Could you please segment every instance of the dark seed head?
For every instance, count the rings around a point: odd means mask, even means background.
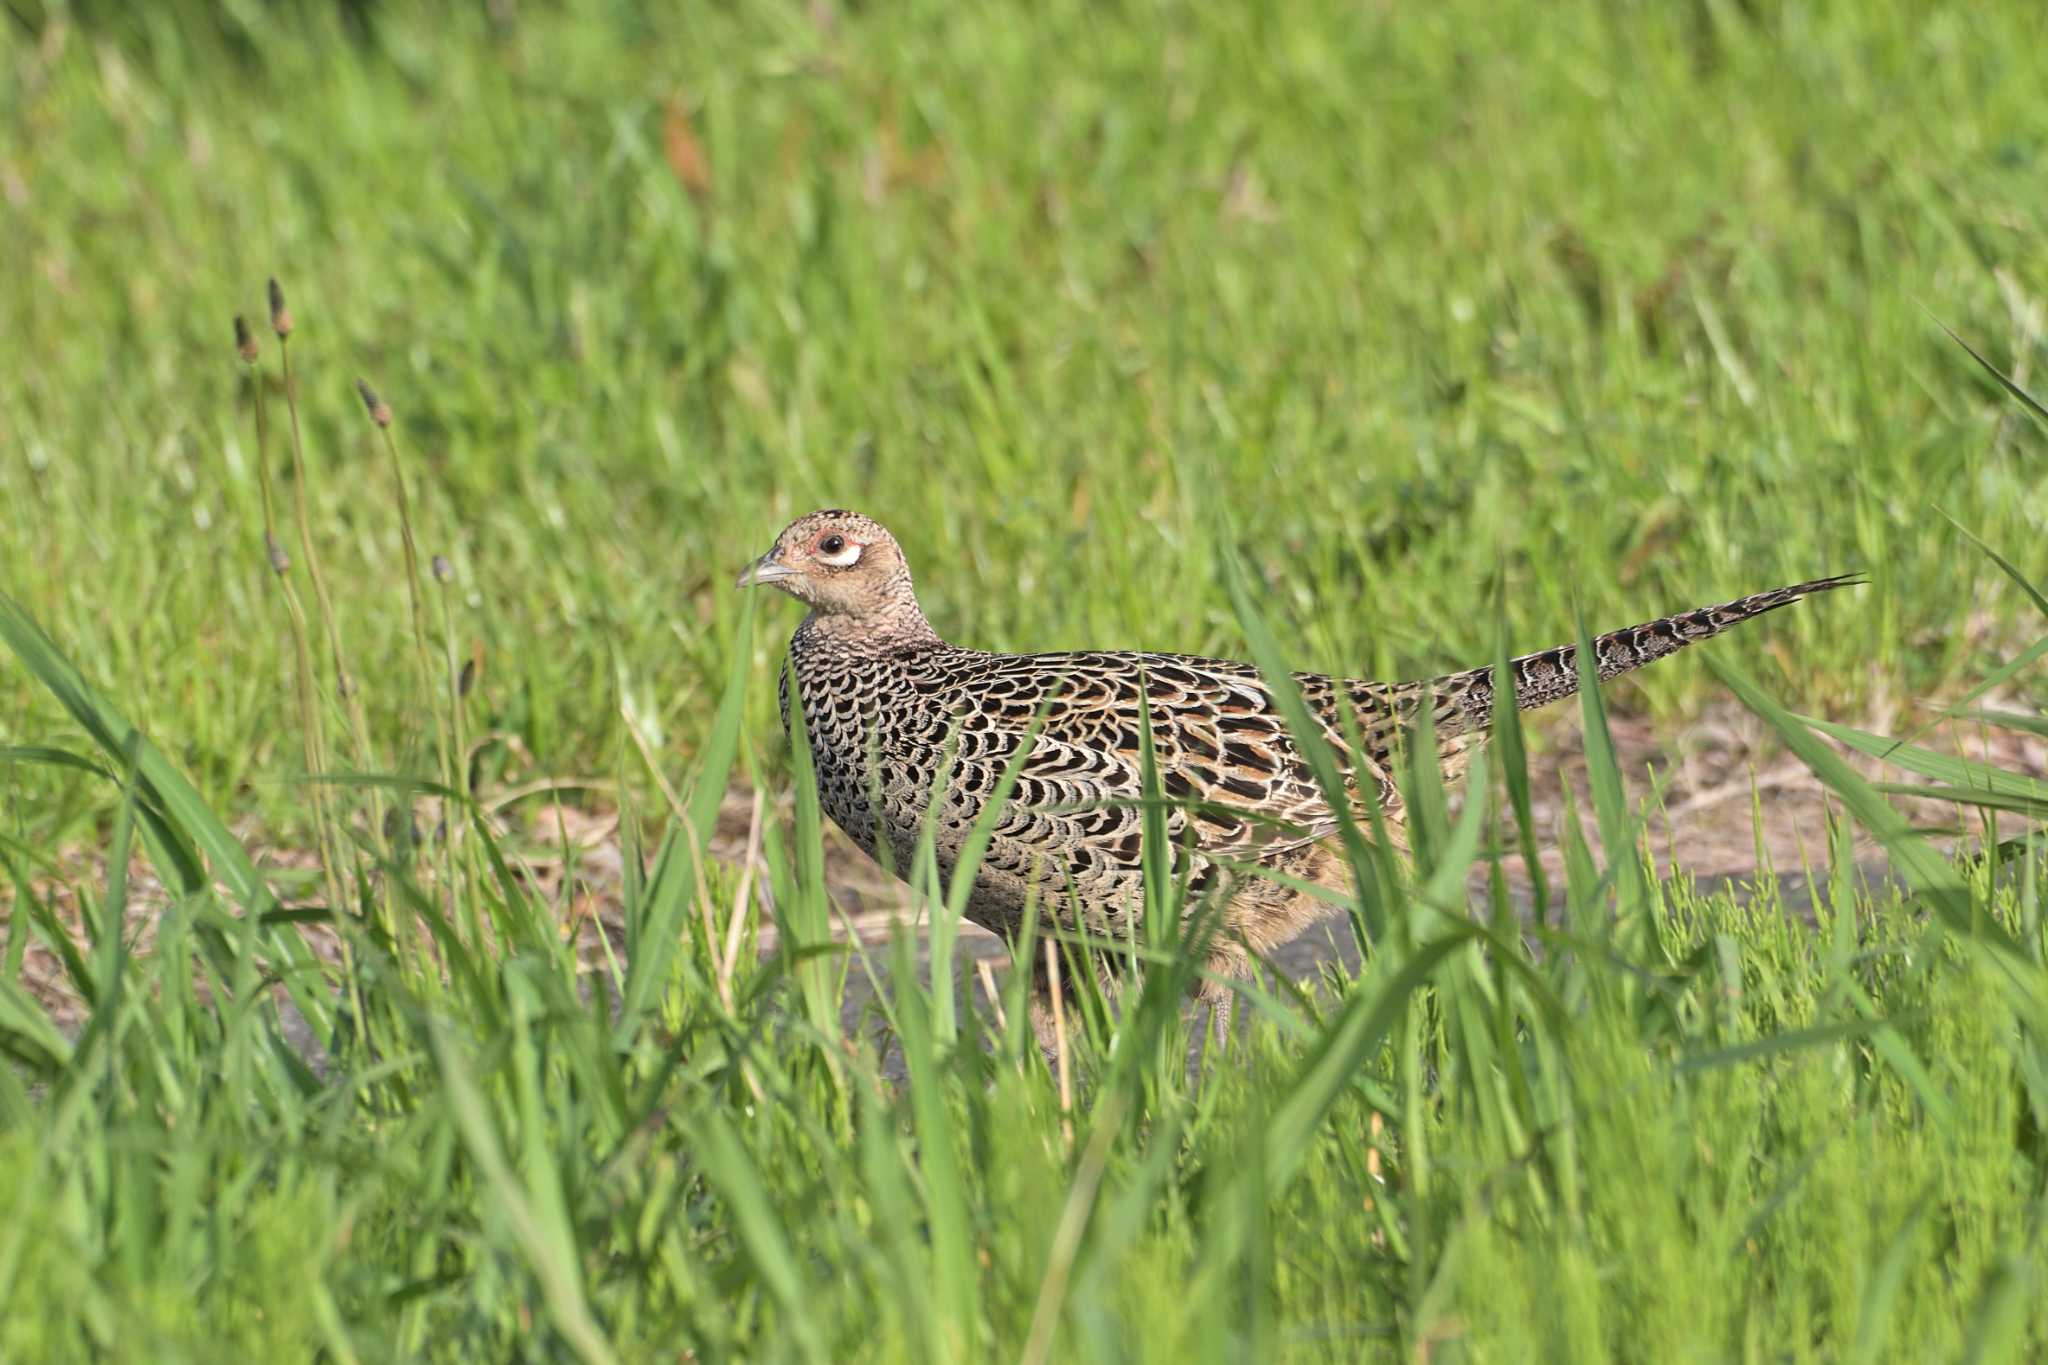
[[[465,661],[458,677],[458,696],[466,697],[474,686],[479,670],[479,660],[474,654]]]
[[[291,566],[291,560],[272,532],[265,531],[265,545],[270,566],[277,575],[281,576],[288,572]]]
[[[233,320],[237,354],[243,362],[254,365],[259,357],[257,344],[245,317],[237,313]]]
[[[439,582],[444,584],[450,582],[453,576],[452,565],[445,555],[435,554],[431,560],[431,570],[434,578]]]
[[[280,284],[273,276],[268,282],[268,297],[270,312],[270,320],[273,330],[280,339],[288,338],[293,328],[291,315],[286,306],[284,294]]]
[[[392,411],[365,379],[358,378],[357,383],[358,391],[365,408],[374,424],[381,428],[388,428],[392,420]]]

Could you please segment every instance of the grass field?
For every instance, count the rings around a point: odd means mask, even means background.
[[[2020,584],[2048,582],[2043,428],[1942,327],[2036,392],[2048,264],[2048,20],[2024,4],[1368,5],[760,5],[55,4],[14,0],[0,25],[0,855],[8,866],[0,1038],[0,1358],[303,1359],[2030,1359],[2047,1349],[2048,989],[2036,843],[1949,862],[1778,705],[1909,729],[2031,649],[2045,620]],[[1504,884],[1468,908],[1467,875],[1506,863],[1494,817],[1529,785],[1513,754],[1403,862],[1370,855],[1365,968],[1308,997],[1271,986],[1231,1067],[1187,1076],[1182,962],[1162,948],[1120,1019],[1080,1011],[1073,1100],[1019,1035],[948,987],[917,988],[910,941],[882,953],[902,1078],[839,1034],[844,952],[756,954],[741,872],[693,849],[734,786],[773,792],[760,861],[781,944],[824,945],[833,933],[814,810],[773,718],[773,667],[793,612],[729,586],[790,516],[833,503],[878,515],[902,538],[938,628],[985,648],[1147,646],[1387,678],[1436,673],[1609,625],[1837,570],[1872,582],[1612,688],[1606,703],[1682,729],[1733,690],[1826,781],[1844,816],[1812,918],[1654,878],[1564,832],[1564,914],[1518,933]],[[482,814],[544,783],[624,818],[623,950],[593,1004],[550,901]],[[2048,810],[2038,781],[1906,756],[2006,827]],[[1599,848],[1636,843],[1597,707],[1586,715]],[[54,957],[90,1011],[74,1036],[19,984],[30,952]],[[1859,884],[1844,853],[1852,826],[1889,851],[1906,889]],[[1997,694],[2038,735],[2039,670],[2017,670]],[[392,814],[419,780],[448,785],[416,839]],[[273,274],[287,291],[293,408],[263,289]],[[309,1068],[265,987],[294,998],[322,1049]],[[117,933],[146,875],[155,916],[147,954]],[[388,447],[353,388],[361,374],[396,412]],[[253,324],[258,365],[235,358],[233,316]]]

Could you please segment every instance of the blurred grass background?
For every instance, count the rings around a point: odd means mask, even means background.
[[[1265,605],[1301,667],[1383,677],[1424,675],[1488,657],[1491,580],[1504,572],[1516,647],[1567,639],[1575,593],[1598,628],[1833,570],[1869,569],[1874,586],[1727,642],[1729,655],[1805,706],[1862,712],[1948,692],[2010,637],[2003,593],[1932,508],[1942,506],[2037,575],[2048,570],[2041,438],[1939,332],[1937,317],[2023,375],[2038,352],[2048,124],[2038,6],[1903,3],[1093,5],[254,4],[77,5],[11,0],[0,23],[0,508],[0,578],[216,799],[276,816],[291,809],[290,648],[266,589],[250,416],[227,325],[278,274],[290,294],[313,470],[310,492],[348,648],[364,662],[402,658],[407,616],[392,504],[349,381],[365,373],[389,399],[418,482],[421,552],[448,554],[462,585],[460,632],[484,653],[479,713],[552,774],[611,770],[623,691],[679,765],[702,738],[737,609],[730,578],[792,516],[822,504],[859,506],[898,531],[941,631],[985,648],[1132,646],[1243,654],[1215,569],[1217,515],[1271,589]],[[365,697],[380,749],[419,756],[424,714],[396,671]],[[1713,687],[1699,669],[1675,665],[1628,683],[1616,705],[1678,718]],[[0,673],[0,732],[45,735],[60,717],[16,672]],[[773,725],[764,684],[750,728]]]

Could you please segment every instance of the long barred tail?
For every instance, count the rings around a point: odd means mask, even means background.
[[[1597,662],[1597,677],[1604,682],[1723,632],[1740,623],[1813,595],[1865,582],[1861,575],[1850,573],[1783,587],[1599,635],[1591,641]],[[1443,735],[1486,731],[1492,722],[1493,672],[1489,666],[1447,675],[1416,685],[1416,691],[1434,695],[1437,726]],[[1565,645],[1510,660],[1518,709],[1528,710],[1571,696],[1580,689],[1576,645]]]

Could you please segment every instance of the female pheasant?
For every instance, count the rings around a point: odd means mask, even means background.
[[[1060,926],[1123,941],[1141,905],[1141,707],[1148,710],[1159,784],[1174,805],[1165,819],[1177,870],[1189,878],[1191,895],[1227,895],[1203,993],[1227,1007],[1227,981],[1243,973],[1247,950],[1262,953],[1296,936],[1326,904],[1283,881],[1344,887],[1346,863],[1331,845],[1339,824],[1256,668],[1243,662],[1137,652],[989,653],[947,644],[920,611],[903,551],[881,524],[835,508],[798,518],[739,579],[739,587],[771,583],[811,608],[792,638],[780,699],[786,729],[792,677],[807,725],[823,810],[865,851],[906,874],[929,813],[941,874],[950,879],[959,851],[1020,746],[1030,744],[966,899],[969,919],[1014,939],[1029,901]],[[1487,733],[1493,709],[1493,670],[1482,668],[1394,685],[1300,673],[1292,676],[1356,799],[1369,782],[1388,821],[1402,814],[1389,759],[1404,727],[1428,706],[1449,775]],[[1603,681],[1803,597],[1857,581],[1845,575],[1784,587],[1602,635],[1591,641]],[[1575,646],[1562,646],[1512,660],[1516,706],[1526,710],[1572,695],[1579,685]],[[1363,742],[1357,754],[1344,741],[1347,722]],[[1232,874],[1260,868],[1282,877]]]

